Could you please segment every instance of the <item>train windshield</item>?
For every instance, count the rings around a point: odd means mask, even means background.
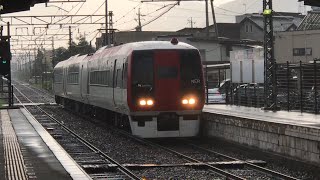
[[[192,89],[198,87],[202,87],[203,81],[202,79],[201,62],[200,56],[197,50],[185,50],[181,52],[180,67],[180,75],[182,88],[187,89]]]
[[[152,51],[137,51],[133,53],[133,60],[132,71],[133,85],[137,87],[153,87],[153,76],[154,68],[153,55]]]

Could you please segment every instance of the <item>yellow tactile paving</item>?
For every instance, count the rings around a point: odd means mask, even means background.
[[[5,179],[10,180],[26,180],[28,179],[26,174],[24,162],[23,158],[18,141],[17,137],[14,130],[10,120],[10,117],[7,110],[1,110],[0,113],[0,119],[2,122],[2,128],[4,149],[5,163]]]

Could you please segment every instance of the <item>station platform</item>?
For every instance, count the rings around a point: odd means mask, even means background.
[[[248,119],[252,119],[269,122],[280,123],[284,124],[301,126],[308,127],[313,127],[315,128],[320,127],[320,115],[318,115],[306,113],[282,111],[272,112],[274,111],[265,111],[259,108],[248,107],[240,106],[222,105],[218,104],[220,105],[205,105],[203,112],[204,111],[205,112],[226,115],[234,116]]]
[[[92,179],[80,167],[37,121],[23,108],[16,109],[0,109],[0,169],[1,179],[10,180],[34,180],[38,179],[53,180],[65,180],[74,179],[79,180]]]
[[[226,140],[253,147],[263,150],[275,153],[320,166],[320,115],[305,113],[295,112],[279,111],[275,112],[271,111],[266,111],[259,108],[225,105],[215,104],[217,105],[205,105],[203,111],[202,119],[204,120],[204,132],[206,136],[222,138]]]

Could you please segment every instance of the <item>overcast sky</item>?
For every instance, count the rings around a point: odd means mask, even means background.
[[[142,24],[144,24],[159,16],[171,8],[170,4],[174,4],[176,2],[163,2],[143,3],[139,0],[108,0],[109,10],[114,12],[114,28],[122,31],[134,29],[138,25],[136,21],[139,7],[141,9],[142,19]],[[205,27],[205,2],[194,2],[182,2],[163,15],[158,19],[143,27],[143,30],[148,31],[176,31],[183,28],[191,26],[190,21],[192,17],[194,25],[194,27]],[[86,0],[85,4],[81,2],[67,3],[49,3],[47,8],[44,4],[35,5],[30,11],[3,15],[3,16],[26,15],[63,15],[68,14],[87,15],[95,13],[101,15],[105,13],[105,8],[104,4],[105,0]],[[234,22],[234,16],[242,14],[246,12],[256,12],[257,10],[262,11],[262,0],[219,0],[214,0],[214,6],[216,7],[217,19],[218,22]],[[102,28],[100,24],[98,25],[90,25],[72,26],[73,38],[79,37],[79,34],[85,34],[88,41],[92,40],[93,45],[95,42],[95,37],[100,35],[97,29]],[[49,30],[37,28],[35,33],[40,35],[46,32],[49,34],[59,33],[66,34],[68,33],[67,25],[61,28],[58,26],[49,26]],[[240,6],[233,10],[223,9],[223,4],[235,1],[237,1],[237,5],[241,1]],[[32,33],[32,27],[29,26],[28,30],[25,28],[20,27],[17,31],[18,34]],[[62,46],[67,46],[67,41],[57,41],[55,44],[55,48]],[[68,39],[68,36],[58,36],[54,39]],[[52,20],[57,21],[62,17],[57,17]],[[105,23],[104,18],[98,22]],[[10,31],[15,32],[15,26]],[[210,15],[210,24],[212,24],[212,20]],[[46,48],[52,48],[48,44]],[[210,13],[211,14],[211,9],[209,6]]]

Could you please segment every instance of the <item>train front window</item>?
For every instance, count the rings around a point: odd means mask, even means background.
[[[154,83],[153,81],[154,73],[153,75],[154,70],[153,53],[152,51],[137,51],[133,53],[133,57],[132,74],[132,82],[134,87],[145,88],[152,88]]]
[[[183,51],[181,52],[180,67],[180,74],[182,86],[182,88],[188,89],[190,88],[201,87],[202,83],[203,85],[202,79],[201,68],[201,61],[200,56],[197,50],[191,50],[193,51],[187,50],[189,51]]]

